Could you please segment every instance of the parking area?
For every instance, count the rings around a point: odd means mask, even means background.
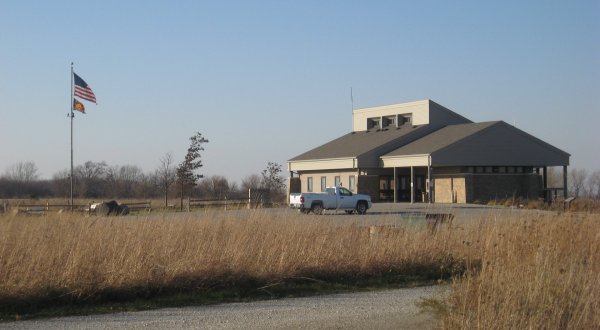
[[[466,223],[476,221],[498,221],[504,219],[529,218],[551,213],[551,211],[534,210],[512,207],[480,205],[474,204],[444,204],[438,203],[434,204],[420,203],[374,203],[372,208],[368,210],[367,215],[348,215],[342,210],[325,210],[321,216],[310,214],[306,215],[300,214],[298,210],[286,208],[261,209],[265,212],[283,217],[299,217],[314,220],[322,219],[333,220],[341,225],[348,224],[356,224],[361,226],[378,225],[389,225],[394,226],[415,223],[423,223],[426,218],[439,215],[452,215],[454,223]]]

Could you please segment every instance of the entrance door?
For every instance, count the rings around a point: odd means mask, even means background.
[[[408,175],[399,175],[401,176],[397,176],[398,180],[397,193],[397,197],[399,202],[410,202],[410,176]]]
[[[379,195],[380,201],[387,201],[385,202],[393,201],[394,194],[393,189],[393,176],[383,176],[383,175],[379,177]]]

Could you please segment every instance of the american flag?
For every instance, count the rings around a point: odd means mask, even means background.
[[[85,100],[96,103],[96,98],[92,90],[86,82],[76,74],[74,72],[74,95],[79,97]]]

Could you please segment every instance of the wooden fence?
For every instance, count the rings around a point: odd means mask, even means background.
[[[19,213],[36,214],[43,214],[49,211],[58,211],[62,210],[66,211],[70,211],[72,207],[73,211],[78,212],[89,212],[92,203],[84,204],[73,204],[72,206],[70,204],[52,204],[48,202],[35,204],[18,202],[14,204],[10,204],[5,200],[3,200],[1,206],[0,213],[6,213],[13,210]],[[145,211],[150,212],[152,209],[151,201],[147,201],[143,202],[123,203],[127,205],[130,211]]]
[[[270,207],[274,205],[268,189],[248,189],[248,198],[231,197],[200,199],[187,198],[187,210],[188,212],[195,208],[212,208],[228,210],[233,209],[247,208],[248,209],[255,208]],[[0,213],[5,213],[12,209],[18,212],[33,214],[42,214],[52,210],[60,210],[71,211],[71,204],[52,204],[48,202],[33,204],[21,201],[14,201],[10,203],[3,199],[1,205]],[[124,202],[123,204],[128,206],[130,211],[143,211],[150,212],[153,210],[152,201],[143,201],[141,202]],[[89,212],[92,203],[86,204],[75,204],[72,206],[74,211],[83,212]],[[175,209],[174,205],[168,205],[166,209]],[[164,207],[156,207],[161,209]]]
[[[270,196],[269,191],[265,189],[248,189],[248,198],[229,198],[226,196],[222,198],[214,199],[192,199],[188,198],[187,205],[187,211],[189,212],[194,208],[223,208],[224,210],[246,208],[248,209],[255,208],[269,207],[273,205]]]

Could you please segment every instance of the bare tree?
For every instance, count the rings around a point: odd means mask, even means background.
[[[558,171],[555,167],[549,167],[547,170],[547,183],[548,187],[556,188],[564,186],[563,185],[563,176],[562,171]]]
[[[587,176],[588,175],[587,170],[583,169],[572,169],[569,173],[569,189],[575,197],[579,197],[585,195],[585,184]]]
[[[227,179],[222,176],[214,175],[207,178],[203,179],[201,184],[206,194],[213,198],[218,199],[222,199],[228,196],[229,190],[229,183]]]
[[[176,174],[172,152],[167,152],[162,158],[161,156],[159,166],[155,172],[157,183],[163,191],[165,200],[165,207],[169,206],[168,205],[168,195],[169,189],[176,179]]]
[[[202,144],[210,142],[203,137],[201,133],[197,132],[190,138],[191,143],[183,162],[179,164],[176,170],[177,180],[180,186],[180,209],[183,210],[183,199],[185,188],[194,186],[197,184],[197,180],[203,177],[202,175],[193,172],[203,166],[202,164],[200,152],[204,150]]]
[[[136,184],[142,182],[143,174],[142,169],[134,165],[125,165],[118,167],[118,171],[116,174],[116,196],[123,197],[131,197],[136,194],[135,189]]]
[[[596,199],[600,199],[600,170],[596,170],[589,176],[588,183],[588,189],[590,197]]]
[[[53,175],[52,181],[55,193],[62,197],[67,198],[70,192],[70,170],[65,169],[58,172]]]
[[[244,178],[241,185],[243,190],[246,192],[250,189],[258,189],[261,187],[262,179],[260,175],[256,174],[252,174]]]
[[[33,161],[28,161],[24,162],[21,162],[14,164],[7,168],[4,176],[6,179],[21,183],[28,183],[37,180],[38,176],[38,169]]]
[[[105,182],[105,177],[108,166],[106,162],[96,162],[88,161],[81,165],[77,166],[75,169],[75,181],[79,187],[80,193],[83,197],[99,197],[105,194],[105,190],[103,186]]]

